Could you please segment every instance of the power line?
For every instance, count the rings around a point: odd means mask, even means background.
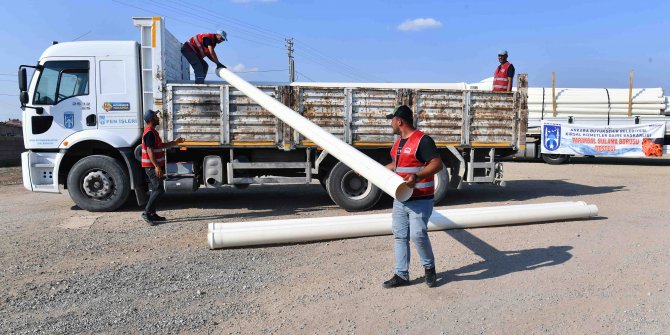
[[[206,29],[212,29],[212,27],[202,25],[193,23],[185,20],[163,14],[161,16],[190,25]],[[283,50],[284,48],[264,42],[238,36],[236,37],[240,39],[248,41],[265,46],[279,49]],[[120,1],[116,0],[112,0],[112,1],[122,5],[130,7],[149,12],[158,13],[156,10],[149,9],[137,6]],[[188,17],[193,17],[199,20],[203,19],[200,17],[192,15]]]
[[[298,40],[299,45],[301,45],[307,48],[306,52],[314,54],[319,55],[323,58],[327,59],[334,63],[346,68],[353,72],[360,73],[364,76],[370,78],[375,79],[375,81],[387,81],[383,79],[369,74],[364,71],[353,67],[331,56],[327,55],[313,47],[305,43]],[[312,50],[311,52],[308,50]]]
[[[202,21],[206,21],[214,25],[220,25],[220,23],[211,19],[207,16],[203,16],[202,12],[193,12],[191,8],[185,7],[177,7],[166,4],[153,0],[147,0],[157,7],[172,11],[181,15],[186,15],[192,18]],[[255,36],[255,37],[270,43],[274,43],[278,42],[278,38],[268,37],[267,35],[254,32],[245,28],[239,28],[233,28],[242,30],[246,34]]]
[[[236,26],[247,33],[253,34],[266,40],[275,41],[276,38],[285,38],[285,35],[256,25],[251,24],[220,14],[213,12],[208,8],[194,4],[191,4],[187,7],[182,4],[174,0],[166,0],[175,5],[171,6],[159,3],[155,0],[150,0],[155,6],[166,8],[166,6],[177,11],[183,16],[185,10],[189,16],[193,17],[192,8],[199,8],[204,11],[210,16],[217,17],[227,21],[228,23]],[[369,81],[379,81],[383,82],[387,80],[370,74],[349,65],[339,60],[320,51],[304,42],[299,42],[309,50],[304,50],[305,53],[309,53],[313,58],[319,58],[323,67],[330,70],[337,68],[337,72],[341,74],[344,71],[349,73],[348,77],[358,80]],[[210,22],[217,25],[219,23],[207,18],[203,18],[201,11],[195,14],[196,19]],[[252,33],[250,30],[256,30]],[[118,2],[117,0],[112,0]]]
[[[233,71],[231,72],[238,73],[255,73],[274,72],[279,72],[288,71],[288,69],[278,69],[276,70],[259,70],[241,71]],[[208,74],[216,74],[216,72],[208,72]]]
[[[302,73],[298,71],[295,72],[300,75],[313,82],[315,82],[315,80],[314,80]]]
[[[18,94],[8,94],[0,93],[0,96],[18,96]]]
[[[89,31],[85,33],[72,40],[72,41],[76,41],[85,36],[86,36],[92,32],[93,31]]]
[[[199,8],[209,14],[213,14],[213,16],[221,18],[225,20],[232,21],[234,24],[248,27],[250,29],[255,30],[261,33],[264,33],[270,35],[275,35],[279,39],[283,39],[287,37],[286,35],[279,33],[275,32],[271,30],[236,19],[219,13],[212,12],[210,8],[206,8],[206,7],[195,4],[188,4],[192,7]],[[182,5],[184,4],[175,0],[165,0],[176,4]]]

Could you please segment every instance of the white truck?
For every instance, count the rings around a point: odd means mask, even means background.
[[[24,187],[30,191],[59,193],[62,185],[80,208],[91,211],[113,211],[122,205],[133,192],[140,206],[146,200],[147,184],[138,159],[143,126],[142,113],[149,109],[161,111],[163,120],[159,132],[166,141],[182,136],[188,140],[179,147],[168,150],[166,192],[192,193],[200,188],[246,187],[252,184],[303,183],[319,180],[334,202],[350,211],[366,210],[375,205],[383,194],[380,190],[225,82],[190,83],[189,65],[180,53],[181,43],[166,29],[162,17],[132,19],[140,31],[140,41],[86,41],[55,44],[46,49],[35,66],[23,65],[19,68],[20,98],[23,108],[25,152],[21,155]],[[398,104],[408,104],[415,112],[416,125],[435,139],[446,168],[437,177],[435,201],[443,200],[449,187],[458,187],[462,182],[502,184],[502,165],[496,158],[514,153],[525,140],[527,117],[525,75],[520,75],[518,92],[500,94],[469,89],[463,84],[330,84],[295,83],[282,85],[257,85],[265,92],[381,163],[390,162],[390,148],[394,139],[385,116]],[[32,80],[28,81],[26,68],[34,68]]]

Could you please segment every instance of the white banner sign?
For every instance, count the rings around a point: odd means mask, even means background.
[[[630,157],[662,157],[665,129],[665,123],[642,124],[629,126],[597,126],[559,123],[543,121],[541,137],[542,144],[541,153],[548,154],[583,155]]]

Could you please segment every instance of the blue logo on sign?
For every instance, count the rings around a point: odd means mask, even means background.
[[[74,126],[74,114],[72,113],[64,113],[64,127],[68,129],[72,129]]]
[[[105,125],[106,123],[106,117],[104,115],[100,115],[99,117],[99,121],[100,125]]]
[[[559,148],[561,141],[561,125],[544,125],[543,128],[543,147],[549,151],[553,151]]]

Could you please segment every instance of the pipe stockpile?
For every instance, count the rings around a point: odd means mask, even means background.
[[[556,88],[556,108],[557,116],[615,116],[627,116],[629,105],[629,89],[567,88]],[[661,88],[632,89],[632,115],[653,116],[664,115],[668,112],[667,97],[664,96]],[[553,100],[551,88],[528,88],[528,98],[529,118],[541,118],[553,116]]]
[[[216,74],[246,95],[278,118],[322,148],[330,154],[388,194],[401,201],[409,199],[413,190],[406,185],[401,177],[373,159],[354,148],[294,111],[225,68],[218,68]]]
[[[373,214],[348,216],[245,222],[209,223],[208,240],[210,249],[271,244],[303,242],[391,234],[392,214]],[[442,210],[435,210],[429,221],[428,230],[437,230],[482,227],[577,219],[588,219],[598,215],[597,205],[589,205],[584,202],[558,202],[553,203]]]

